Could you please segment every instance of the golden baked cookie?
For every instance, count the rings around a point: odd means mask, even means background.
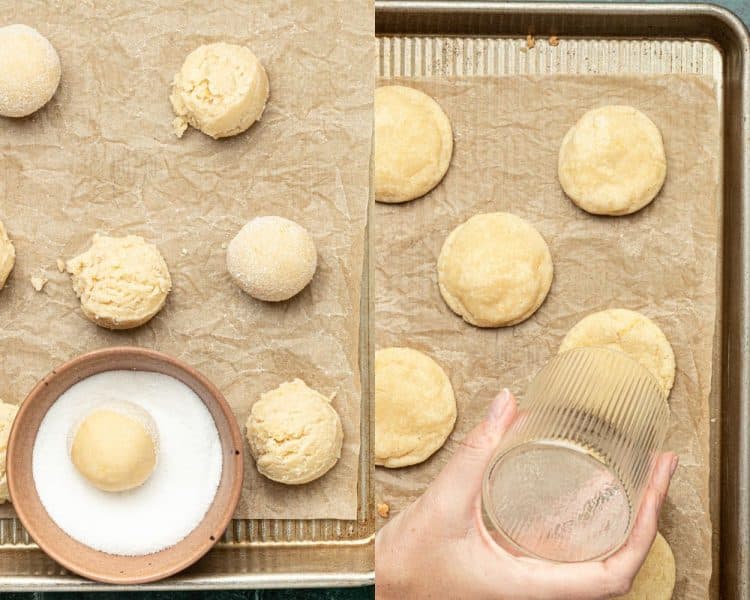
[[[439,288],[443,298],[450,308],[468,322],[479,327],[497,327],[517,324],[531,316],[541,305],[549,292],[553,276],[552,258],[546,242],[536,229],[523,219],[508,213],[497,212],[475,215],[454,229],[444,242],[437,263]]]
[[[638,211],[653,200],[660,190],[666,177],[666,157],[661,133],[655,124],[644,114],[631,106],[611,105],[587,111],[563,138],[559,154],[558,167],[559,180],[563,189],[576,205],[590,213],[604,215],[625,215]]]
[[[453,149],[452,129],[448,118],[440,106],[432,98],[420,91],[409,87],[393,85],[380,87],[375,90],[374,107],[375,130],[374,135],[374,177],[375,199],[380,202],[397,203],[408,201],[424,195],[436,186],[444,176],[450,163]]]
[[[417,464],[427,459],[443,445],[453,429],[457,416],[456,402],[450,380],[442,368],[430,357],[414,349],[402,347],[393,347],[377,350],[375,358],[375,464],[391,468],[396,468]]]
[[[109,329],[127,329],[139,326],[147,322],[161,310],[171,289],[171,278],[165,261],[158,249],[139,236],[112,237],[96,234],[89,249],[66,263],[66,270],[72,277],[74,291],[79,298],[83,314],[96,324]]]
[[[173,122],[175,133],[180,138],[189,125],[216,139],[235,135],[244,131],[261,118],[269,95],[269,82],[265,69],[250,49],[244,46],[219,42],[201,46],[191,52],[173,80],[170,100],[176,117]]]
[[[562,341],[559,352],[564,352],[574,348],[596,346],[622,352],[634,359],[652,374],[667,397],[673,385],[676,367],[674,353],[668,340],[660,328],[652,320],[637,312],[625,309],[609,309],[586,316],[571,329]]]
[[[307,483],[324,475],[336,464],[341,455],[343,440],[343,429],[339,415],[331,404],[331,399],[312,389],[298,378],[261,395],[261,399],[253,404],[246,426],[246,433],[251,452],[259,472],[270,479],[281,483],[294,485]]]

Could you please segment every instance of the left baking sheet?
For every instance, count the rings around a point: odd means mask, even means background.
[[[367,0],[343,2],[259,0],[251,3],[227,1],[209,8],[201,2],[83,3],[12,2],[0,5],[0,24],[23,23],[38,29],[57,48],[63,68],[59,90],[47,106],[27,119],[0,119],[0,215],[17,250],[17,264],[0,296],[0,396],[7,402],[20,403],[36,381],[57,365],[84,352],[105,346],[134,345],[157,349],[186,361],[209,377],[227,397],[243,430],[251,406],[261,393],[297,376],[333,400],[345,428],[342,456],[335,468],[322,478],[304,486],[284,486],[260,477],[246,448],[245,484],[236,518],[356,519],[360,432],[360,329],[367,316],[360,309],[365,258],[375,52],[371,3]],[[149,323],[133,331],[111,332],[90,323],[81,313],[68,274],[60,273],[55,264],[86,249],[94,232],[115,235],[136,234],[157,245],[168,263],[174,286],[164,309]],[[178,140],[171,128],[170,83],[188,53],[199,45],[219,41],[247,45],[265,65],[272,90],[263,118],[244,134],[216,141],[191,128]],[[309,229],[317,244],[319,265],[312,284],[288,302],[266,303],[253,300],[233,285],[225,267],[226,244],[247,220],[264,214],[291,218]],[[29,283],[36,275],[50,280],[39,293]],[[13,515],[11,506],[4,505],[0,517]]]

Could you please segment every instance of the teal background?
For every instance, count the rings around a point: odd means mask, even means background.
[[[374,596],[374,586],[360,588],[349,588],[313,590],[304,589],[243,591],[205,592],[189,592],[117,593],[97,595],[99,600],[140,600],[144,598],[151,600],[311,600],[371,600]],[[84,594],[76,593],[2,593],[3,600],[72,600],[79,598]],[[750,0],[718,0],[713,3],[728,8],[742,18],[746,25],[750,25]],[[670,3],[663,0],[652,0],[652,1],[665,4]],[[639,4],[635,1],[628,3]]]

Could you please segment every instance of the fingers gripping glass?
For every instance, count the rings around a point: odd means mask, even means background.
[[[632,527],[657,454],[665,438],[669,417],[669,408],[661,388],[649,372],[624,354],[602,348],[580,348],[558,355],[541,370],[528,389],[517,418],[504,438],[485,474],[482,493],[484,517],[495,540],[511,552],[556,561],[569,562],[602,559],[614,552],[623,544]]]

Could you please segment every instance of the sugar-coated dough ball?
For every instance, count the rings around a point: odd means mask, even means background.
[[[558,174],[563,190],[579,207],[593,214],[610,215],[625,215],[638,211],[653,200],[663,185],[666,175],[666,158],[661,134],[658,128],[645,114],[630,106],[611,105],[587,111],[565,135],[559,153]]]
[[[12,425],[18,410],[17,406],[0,401],[0,504],[10,500],[6,475],[6,456],[9,437]]]
[[[453,429],[457,415],[456,402],[450,380],[444,371],[432,358],[414,349],[402,347],[393,347],[377,350],[375,358],[375,464],[391,468],[396,468],[417,464],[427,459],[443,445]]]
[[[253,405],[246,426],[246,433],[252,455],[255,460],[258,471],[269,479],[286,484],[304,484],[319,478],[329,471],[340,458],[343,440],[343,431],[340,417],[331,404],[331,399],[310,388],[302,380],[297,379],[282,384],[277,388],[263,394]]]
[[[399,203],[417,198],[427,193],[439,183],[449,167],[453,148],[452,128],[449,119],[435,100],[417,89],[395,85],[376,88],[374,100],[374,184],[376,201],[388,203]]]
[[[56,91],[61,77],[61,67],[58,54],[49,41],[36,30],[26,25],[16,24],[0,28],[0,115],[8,117],[23,117],[31,114],[45,105],[52,97]]]
[[[77,470],[93,485],[99,489],[110,492],[126,491],[142,485],[150,476],[156,467],[158,452],[158,437],[156,425],[150,415],[143,409],[133,403],[121,402],[95,409],[82,420],[74,432],[70,449],[71,459]]]
[[[653,375],[667,396],[673,386],[676,365],[673,350],[668,340],[658,325],[644,315],[628,309],[609,309],[586,316],[571,329],[562,341],[559,352],[563,352],[580,347],[602,347],[621,352],[635,360]]]
[[[244,46],[220,42],[201,46],[191,52],[173,80],[170,99],[176,118],[173,123],[176,135],[180,138],[189,124],[215,139],[236,135],[244,131],[261,118],[269,95],[269,82],[265,69],[250,49]]]
[[[7,234],[6,230],[2,222],[0,222],[0,290],[4,287],[6,281],[15,264],[15,250],[13,245]]]
[[[313,238],[307,230],[295,222],[278,216],[262,216],[250,220],[228,244],[226,258],[228,271],[239,287],[248,294],[257,299],[267,301],[281,301],[286,300],[297,294],[311,282],[317,267],[317,252]]]
[[[673,553],[668,543],[661,534],[657,533],[656,537],[648,554],[632,585],[630,592],[617,598],[621,600],[671,600],[674,589],[676,576],[676,567]]]
[[[514,325],[528,318],[541,306],[551,286],[553,275],[553,263],[548,246],[537,230],[526,221],[512,214],[499,212],[475,215],[454,229],[444,242],[438,261],[438,276],[440,292],[450,308],[471,324],[481,327],[496,327]]]
[[[96,324],[109,329],[130,329],[144,324],[159,312],[164,305],[172,284],[168,268],[159,250],[139,236],[112,237],[95,234],[90,249],[67,262],[66,269],[72,276],[74,291],[80,299],[83,314]]]

